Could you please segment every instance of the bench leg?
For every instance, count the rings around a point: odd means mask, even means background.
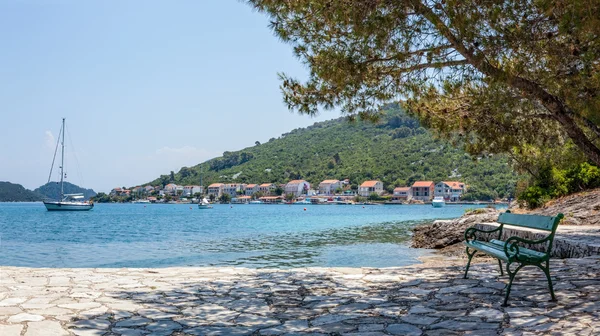
[[[506,289],[505,298],[502,307],[507,307],[508,305],[508,300],[510,293],[513,281],[517,273],[521,268],[525,266],[524,264],[519,265],[515,270],[514,272],[510,272],[510,267],[511,263],[507,263],[506,269],[509,276],[509,283]]]
[[[505,275],[504,274],[501,261],[502,260],[498,259],[499,269],[500,267],[501,276]]]
[[[477,252],[477,250],[473,250],[473,252],[471,253],[469,253],[469,249],[467,246],[466,251],[466,252],[468,256],[468,261],[466,267],[465,273],[464,275],[464,279],[467,279],[467,276],[471,261],[474,256]]]
[[[546,261],[546,265],[544,268],[542,265],[538,265],[543,271],[546,276],[548,283],[551,296],[551,301],[557,301],[557,300],[554,293],[553,286],[550,275],[549,270],[549,260]]]

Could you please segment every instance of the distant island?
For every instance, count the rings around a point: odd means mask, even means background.
[[[41,195],[25,188],[22,185],[4,181],[6,182],[0,182],[0,202],[31,202],[40,201],[44,198]]]
[[[60,186],[55,182],[50,182],[32,191],[25,188],[22,185],[9,182],[0,182],[0,202],[32,202],[41,201],[47,198],[52,199],[58,199],[60,192]],[[88,199],[96,195],[95,191],[91,189],[85,189],[71,183],[65,182],[64,185],[64,193],[83,193],[85,198]]]
[[[60,194],[60,184],[57,182],[49,182],[44,185],[37,188],[33,191],[41,195],[45,198],[54,199],[58,199]],[[97,194],[93,189],[86,189],[78,186],[74,184],[68,182],[64,182],[63,186],[65,194],[71,194],[82,193],[87,201],[88,200]]]

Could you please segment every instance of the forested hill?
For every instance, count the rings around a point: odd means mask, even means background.
[[[19,184],[15,184],[8,182],[0,182],[0,202],[25,202],[40,201],[42,200],[42,196],[25,188]]]
[[[215,158],[193,167],[184,167],[178,172],[162,176],[147,184],[160,185],[171,183],[187,185],[200,183],[200,171],[204,186],[214,182],[233,183],[261,183],[268,182],[283,183],[292,179],[304,179],[315,185],[325,179],[340,179],[349,178],[352,184],[360,184],[363,180],[376,179],[383,181],[386,189],[391,190],[395,186],[411,185],[415,180],[461,180],[469,185],[473,196],[479,198],[513,196],[517,177],[508,164],[507,158],[503,156],[493,156],[481,158],[473,158],[460,149],[454,148],[444,140],[436,139],[415,120],[404,114],[395,105],[391,105],[380,122],[375,124],[362,121],[350,122],[343,118],[317,123],[306,128],[296,129],[268,142],[234,152],[225,152],[222,157]]]
[[[41,195],[46,198],[53,199],[58,199],[60,195],[60,184],[57,182],[50,182],[34,190],[37,193]],[[86,189],[78,186],[74,184],[68,182],[64,182],[63,186],[64,194],[70,194],[83,193],[86,200],[96,195],[95,191],[91,189]]]

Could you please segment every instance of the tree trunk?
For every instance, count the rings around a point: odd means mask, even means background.
[[[565,113],[556,113],[555,116],[558,122],[563,126],[566,133],[573,141],[583,152],[590,160],[600,167],[600,149],[591,142],[582,130],[576,123],[575,120]]]

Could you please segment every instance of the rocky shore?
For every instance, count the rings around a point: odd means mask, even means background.
[[[511,208],[511,212],[537,214],[552,216],[562,212],[566,217],[559,226],[553,246],[552,257],[561,258],[578,258],[595,255],[600,255],[600,188],[572,195],[549,202],[544,207],[530,211],[517,207]],[[412,247],[417,248],[440,249],[442,253],[447,255],[464,256],[463,242],[465,229],[471,226],[475,226],[488,230],[493,229],[496,221],[501,211],[491,208],[482,208],[467,212],[462,217],[451,220],[437,220],[432,223],[418,226],[413,229]],[[502,239],[517,235],[532,240],[541,239],[547,235],[543,232],[539,232],[511,227],[506,227]],[[535,249],[541,246],[528,246]]]

